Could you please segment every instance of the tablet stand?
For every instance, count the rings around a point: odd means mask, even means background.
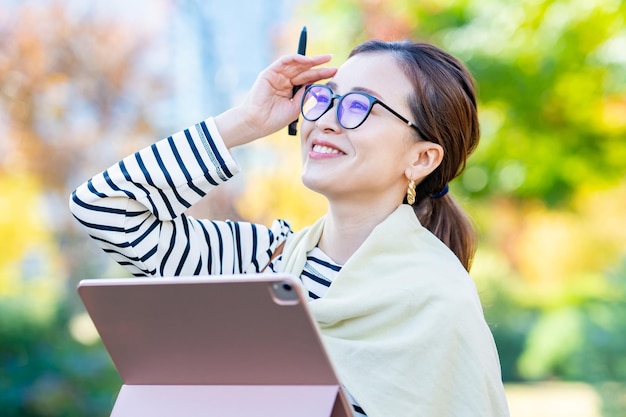
[[[110,417],[135,417],[139,416],[162,417],[250,417],[254,416],[283,417],[351,417],[339,398],[340,394],[339,386],[234,386],[182,385],[123,385]]]

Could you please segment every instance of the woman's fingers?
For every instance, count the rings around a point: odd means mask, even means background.
[[[329,62],[332,57],[330,54],[311,56],[304,56],[295,54],[282,57],[267,68],[267,76],[269,81],[278,89],[290,88],[297,85],[302,85],[318,81],[322,79],[331,77],[336,73],[336,68],[328,67],[322,68],[317,66]]]
[[[305,85],[317,82],[321,80],[330,78],[334,76],[337,71],[337,68],[324,67],[326,68],[314,68],[299,74],[291,79],[293,85]]]
[[[300,70],[324,64],[328,62],[332,59],[332,55],[328,54],[317,55],[311,56],[307,56],[296,54],[282,56],[269,67],[271,68],[275,66],[279,67],[283,67],[285,70],[289,70],[291,68],[296,68]]]

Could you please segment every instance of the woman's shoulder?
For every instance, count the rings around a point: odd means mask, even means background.
[[[429,231],[425,228],[412,240],[413,246],[410,265],[406,265],[406,272],[403,276],[402,282],[406,291],[406,296],[419,303],[424,302],[434,305],[439,303],[460,305],[475,304],[478,300],[478,293],[473,279],[457,257],[448,247]]]

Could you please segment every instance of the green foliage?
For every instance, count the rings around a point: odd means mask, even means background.
[[[371,37],[393,39],[408,37],[435,43],[462,59],[468,66],[477,80],[479,95],[479,108],[483,129],[482,142],[458,191],[488,198],[498,195],[539,199],[552,205],[566,205],[580,186],[607,186],[626,175],[626,86],[626,59],[623,52],[626,47],[626,30],[623,25],[626,3],[614,0],[585,1],[581,0],[541,0],[514,2],[498,0],[478,1],[457,0],[412,2],[405,0],[391,0],[379,3],[342,0],[333,2],[320,1],[310,8],[316,16],[312,33],[334,52],[342,48],[341,57],[355,43]]]
[[[572,380],[583,380],[597,385],[606,381],[618,381],[626,383],[626,323],[623,319],[626,315],[626,261],[621,270],[607,276],[608,285],[608,293],[601,297],[593,296],[578,300],[578,304],[569,304],[559,308],[545,310],[528,335],[526,348],[519,362],[522,376],[528,379],[538,379],[556,376]]]
[[[440,28],[436,37],[445,48],[465,59],[478,82],[483,121],[483,143],[472,162],[486,171],[488,182],[481,191],[481,195],[507,194],[522,198],[537,198],[552,204],[566,203],[580,186],[602,185],[620,180],[626,172],[626,166],[611,155],[626,153],[626,122],[613,115],[616,107],[623,107],[626,97],[626,88],[621,80],[626,79],[624,59],[614,55],[614,44],[626,42],[626,34],[621,23],[626,10],[626,4],[610,1],[588,2],[566,1],[502,2],[473,2],[467,6],[472,16],[464,26]],[[507,181],[513,172],[521,176],[519,181]]]
[[[620,269],[608,275],[612,290],[611,295],[602,299],[594,299],[589,301],[582,310],[583,334],[584,342],[579,350],[575,352],[571,362],[579,365],[580,373],[578,377],[595,385],[603,401],[603,412],[605,416],[624,417],[626,413],[626,324],[625,318],[626,314],[626,259]]]
[[[485,315],[487,321],[494,336],[499,355],[503,382],[517,382],[525,380],[524,376],[520,374],[518,362],[524,351],[525,343],[528,334],[535,324],[540,313],[535,309],[529,309],[521,306],[506,289],[497,287],[491,290],[492,296],[489,300],[483,300]]]
[[[21,309],[13,308],[4,299],[0,306],[0,398],[0,408],[4,417],[83,416],[108,416],[112,408],[121,381],[102,345],[84,346],[74,340],[68,330],[69,315],[64,311],[59,311],[47,322],[37,322],[29,319],[25,314],[24,305]]]

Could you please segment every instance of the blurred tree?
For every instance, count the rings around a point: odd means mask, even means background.
[[[608,291],[603,294],[591,294],[577,304],[561,307],[546,311],[529,334],[526,348],[521,357],[519,370],[523,377],[532,380],[555,377],[587,382],[596,386],[603,401],[604,416],[626,416],[626,327],[626,323],[623,318],[626,317],[626,261],[623,261],[620,267],[607,273]]]
[[[0,176],[0,207],[2,216],[0,216],[0,253],[0,315],[13,315],[20,311],[25,320],[40,324],[45,323],[55,311],[58,300],[63,290],[63,281],[60,276],[61,265],[59,261],[59,254],[52,236],[46,224],[39,201],[41,193],[40,185],[33,178],[25,176]],[[13,214],[16,208],[20,208],[20,222]]]
[[[72,12],[62,1],[43,4],[28,2],[13,10],[17,17],[6,21],[0,28],[0,116],[3,121],[1,172],[19,170],[35,174],[50,190],[65,191],[67,182],[83,170],[102,165],[103,158],[113,160],[128,149],[136,149],[138,141],[152,133],[148,104],[162,93],[164,85],[157,76],[138,66],[148,39],[142,39],[130,28],[85,12]]]
[[[95,415],[108,413],[119,380],[101,344],[83,345],[69,331],[70,319],[81,309],[74,291],[75,280],[82,277],[106,275],[106,267],[94,254],[96,249],[81,244],[85,240],[73,237],[79,231],[66,209],[69,189],[92,174],[95,166],[105,166],[147,143],[154,135],[150,119],[151,104],[165,91],[166,86],[152,69],[143,67],[141,58],[149,43],[148,36],[133,28],[63,1],[50,2],[23,2],[4,5],[0,17],[0,208],[0,346],[0,407],[2,416]]]
[[[484,189],[475,191],[504,194],[521,198],[539,198],[550,205],[561,204],[567,206],[580,187],[607,187],[624,177],[626,169],[622,161],[626,154],[626,118],[618,116],[619,108],[626,109],[626,87],[622,80],[626,79],[625,57],[617,52],[626,46],[626,32],[622,24],[626,6],[623,2],[605,1],[590,2],[568,1],[543,1],[530,3],[480,2],[470,9],[472,22],[446,33],[442,39],[450,49],[465,58],[479,82],[483,125],[483,143],[474,160],[475,166],[486,170],[488,180]],[[466,178],[464,185],[476,185]]]
[[[166,86],[154,69],[146,68],[142,56],[149,48],[150,34],[92,12],[90,8],[72,8],[69,3],[54,1],[50,2],[26,2],[13,5],[12,19],[0,22],[0,121],[0,175],[28,175],[45,191],[40,199],[42,212],[48,214],[48,226],[56,235],[56,240],[65,245],[61,253],[67,255],[64,264],[70,277],[84,271],[90,252],[79,240],[70,237],[79,230],[68,214],[67,197],[70,189],[94,173],[94,167],[105,166],[152,141],[154,135],[151,119],[152,104],[166,91]],[[6,215],[16,223],[20,222],[21,208],[17,205]]]
[[[313,19],[309,35],[322,47],[343,57],[357,43],[369,38],[394,39],[410,38],[432,42],[464,60],[478,81],[482,129],[482,143],[461,183],[456,185],[456,192],[493,197],[495,193],[516,198],[538,198],[547,203],[567,205],[577,190],[582,186],[609,187],[626,174],[626,93],[626,31],[623,20],[626,10],[626,2],[612,0],[584,1],[575,0],[503,1],[431,0],[416,2],[405,0],[319,0],[308,5],[305,13]]]

